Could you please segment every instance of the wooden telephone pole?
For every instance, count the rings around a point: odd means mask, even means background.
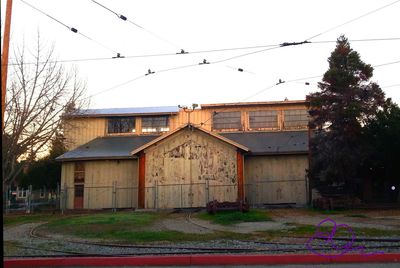
[[[1,80],[2,102],[2,128],[4,128],[4,118],[5,108],[6,100],[5,102],[6,94],[7,79],[8,65],[9,50],[10,36],[11,18],[12,8],[12,0],[7,0],[7,4],[5,18],[5,22],[3,40],[3,52],[1,60]]]

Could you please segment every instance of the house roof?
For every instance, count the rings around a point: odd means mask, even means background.
[[[250,154],[255,155],[297,154],[302,154],[308,152],[308,131],[280,131],[278,132],[251,132],[221,133],[219,134],[229,139],[245,146],[250,149]]]
[[[247,152],[250,149],[245,146],[232,140],[228,139],[225,137],[220,135],[206,130],[195,126],[191,124],[185,124],[185,125],[165,134],[138,148],[133,150],[131,154],[134,155],[145,149],[158,142],[182,130],[189,127],[196,129],[216,138]]]
[[[171,114],[175,114],[179,112],[178,106],[163,106],[159,107],[144,107],[122,108],[114,108],[96,109],[92,109],[80,110],[68,116],[71,117],[94,117],[115,116],[119,116],[136,115],[134,116],[143,115],[156,115]]]
[[[87,143],[56,158],[57,161],[67,161],[86,160],[109,159],[123,159],[136,158],[130,154],[130,152],[155,139],[158,137],[153,135],[149,136],[145,136],[118,136],[100,137],[93,140]]]

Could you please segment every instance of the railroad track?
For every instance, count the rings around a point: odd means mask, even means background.
[[[35,239],[39,241],[61,242],[75,248],[74,250],[52,248],[22,245],[15,245],[15,247],[33,251],[37,250],[37,254],[28,257],[61,256],[129,256],[152,255],[180,255],[203,254],[234,253],[251,254],[276,253],[300,253],[309,252],[304,243],[305,237],[293,237],[285,236],[290,238],[299,239],[299,242],[289,243],[261,241],[241,241],[246,247],[241,246],[229,247],[207,247],[203,246],[147,245],[126,244],[106,243],[73,240],[71,239],[59,239],[40,234],[36,231],[43,225],[39,225],[31,229],[29,235],[31,239]],[[364,248],[369,251],[388,249],[400,249],[400,239],[361,239],[359,241],[366,241],[381,244],[377,245],[368,245]],[[327,252],[332,250],[328,245],[320,245],[314,249],[320,252]],[[191,221],[191,212],[185,214],[185,220],[202,228],[211,230],[212,229],[196,224]],[[75,250],[79,247],[91,249],[95,253],[79,250]],[[339,238],[334,240],[342,241],[347,239]],[[20,256],[3,256],[6,257],[22,257]],[[50,254],[42,254],[47,251]],[[110,253],[100,253],[102,252],[112,252]]]

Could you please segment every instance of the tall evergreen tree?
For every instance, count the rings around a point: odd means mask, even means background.
[[[400,151],[400,107],[389,99],[388,98],[383,110],[379,111],[376,117],[370,121],[363,131],[364,141],[368,157],[364,163],[363,168],[363,173],[373,178],[373,190],[375,190],[374,197],[386,201],[395,201],[397,195],[397,202],[400,203],[400,178],[398,174],[400,174],[400,166],[398,162],[398,155]]]
[[[328,60],[329,68],[325,73],[322,80],[319,84],[320,91],[309,94],[306,99],[310,104],[310,125],[315,131],[310,143],[311,162],[309,172],[309,176],[313,182],[324,184],[338,184],[347,185],[346,190],[353,191],[351,186],[358,178],[357,172],[365,156],[360,142],[362,127],[371,119],[375,117],[379,109],[385,102],[384,94],[377,83],[369,81],[373,74],[373,68],[361,60],[359,53],[352,49],[346,37],[342,36],[337,39],[336,47]]]

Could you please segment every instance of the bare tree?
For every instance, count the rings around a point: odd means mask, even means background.
[[[24,47],[15,52],[15,60],[13,60],[9,84],[7,91],[6,107],[4,119],[4,127],[2,131],[2,165],[3,185],[12,183],[25,166],[20,163],[27,164],[48,149],[49,143],[56,133],[62,133],[62,126],[63,114],[73,112],[83,104],[82,98],[86,86],[77,77],[76,71],[68,71],[53,58],[54,47],[47,49],[42,47],[38,36],[34,51],[27,55]],[[33,61],[29,62],[32,57]]]

